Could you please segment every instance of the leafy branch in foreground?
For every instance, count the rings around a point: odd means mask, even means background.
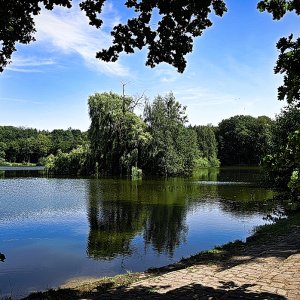
[[[16,43],[27,44],[35,40],[34,35],[36,31],[34,19],[35,16],[41,13],[41,4],[44,4],[45,9],[52,10],[55,5],[61,5],[70,8],[71,6],[71,1],[67,0],[33,0],[29,1],[17,0],[12,1],[0,0],[0,73],[4,70],[5,66],[9,63],[13,52],[16,51]]]
[[[262,12],[267,11],[267,12],[272,14],[274,20],[280,20],[287,12],[291,12],[295,11],[295,13],[299,15],[300,13],[300,4],[299,0],[263,0],[258,3],[257,7],[260,12]]]
[[[281,38],[277,44],[278,51],[280,49],[280,54],[278,58],[277,63],[274,69],[275,73],[279,73],[284,74],[284,84],[278,88],[278,99],[282,101],[286,99],[289,104],[296,102],[298,107],[300,104],[298,101],[300,101],[300,38],[296,39],[296,41],[293,41],[293,33],[287,38]]]
[[[193,45],[193,38],[200,36],[204,30],[212,25],[209,15],[212,11],[218,16],[222,16],[227,10],[224,0],[212,0],[200,1],[188,0],[184,1],[178,0],[169,1],[161,0],[127,0],[124,5],[124,10],[128,10],[126,14],[134,12],[135,16],[128,19],[126,23],[114,26],[111,33],[113,40],[112,46],[107,49],[99,51],[96,56],[101,59],[108,62],[117,60],[121,52],[130,53],[134,53],[137,49],[148,48],[146,65],[153,67],[162,62],[168,63],[177,68],[179,72],[183,72],[186,66],[186,61],[184,56],[192,51]],[[12,1],[0,0],[0,73],[10,61],[12,53],[16,50],[15,43],[20,43],[27,44],[35,40],[34,35],[36,31],[34,16],[39,15],[43,7],[48,10],[51,10],[58,5],[70,8],[73,0],[30,0],[26,1],[18,0]],[[80,2],[79,6],[86,14],[89,19],[89,24],[98,28],[102,27],[103,21],[100,15],[107,0],[86,0]]]
[[[279,40],[277,44],[277,48],[280,52],[275,68],[274,67],[275,74],[279,73],[284,75],[284,81],[283,85],[278,88],[278,100],[287,100],[288,104],[295,103],[299,103],[296,105],[300,106],[300,38],[293,40],[293,33],[288,38],[284,37]],[[300,15],[300,0],[264,0],[259,2],[257,8],[262,12],[266,11],[272,14],[274,20],[279,20],[285,16],[289,12],[294,12],[298,15]]]

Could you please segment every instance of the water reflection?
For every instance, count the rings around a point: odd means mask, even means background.
[[[185,222],[187,206],[185,204],[185,199],[183,190],[174,197],[174,185],[162,185],[153,183],[149,185],[137,184],[127,180],[117,182],[92,180],[90,183],[90,191],[88,209],[88,215],[90,226],[90,231],[88,239],[88,253],[91,257],[99,259],[111,259],[118,255],[130,255],[133,251],[131,241],[138,234],[142,234],[146,245],[150,243],[159,253],[166,252],[172,255],[174,248],[184,240],[187,230]]]
[[[138,235],[142,236],[144,246],[150,245],[158,253],[164,253],[172,257],[175,249],[186,241],[188,231],[187,216],[191,211],[196,210],[201,206],[210,205],[218,203],[219,209],[236,217],[250,216],[256,213],[263,213],[267,214],[271,212],[275,204],[268,200],[273,199],[273,191],[253,186],[247,183],[234,185],[230,184],[199,184],[199,179],[206,181],[212,180],[217,181],[220,175],[219,169],[207,169],[190,179],[182,178],[174,178],[162,180],[146,180],[138,182],[133,182],[129,180],[89,180],[88,218],[90,227],[88,238],[87,249],[88,255],[95,259],[112,259],[119,255],[128,256],[134,252],[133,239]],[[241,173],[240,181],[245,179],[245,174]],[[239,179],[238,175],[235,180]]]
[[[23,294],[32,289],[41,289],[58,286],[70,278],[90,276],[111,276],[129,271],[139,271],[168,264],[201,251],[226,242],[247,237],[254,226],[265,223],[263,217],[271,212],[277,203],[265,199],[272,199],[273,191],[258,187],[256,182],[251,184],[242,182],[250,182],[260,173],[252,169],[248,175],[246,170],[225,171],[217,169],[202,169],[192,178],[146,179],[136,182],[124,179],[78,179],[46,178],[36,173],[30,174],[33,178],[20,178],[20,174],[5,171],[4,178],[0,178],[0,249],[7,257],[0,270],[0,289],[3,296],[10,293],[12,283],[14,287],[14,294],[18,293]],[[231,184],[214,184],[223,180]],[[240,184],[232,184],[236,181]]]
[[[97,180],[90,180],[89,184],[88,215],[90,230],[88,238],[88,244],[87,251],[89,256],[98,259],[111,259],[120,254],[125,255],[129,255],[132,251],[130,246],[130,242],[137,233],[142,230],[145,221],[143,207],[135,201],[136,195],[133,196],[136,189],[129,189],[129,191],[123,191],[131,186],[127,184],[123,185],[114,184],[111,190]],[[128,202],[123,200],[122,195],[125,193],[132,201]]]
[[[47,175],[47,173],[44,169],[43,167],[0,167],[0,178],[12,178],[25,177],[23,178],[32,177],[43,177]]]
[[[220,168],[199,168],[199,169],[194,171],[193,173],[193,177],[196,181],[196,179],[200,181],[214,181],[214,182],[218,181],[218,177],[220,173]]]

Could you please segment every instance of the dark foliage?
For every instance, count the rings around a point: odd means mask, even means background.
[[[59,150],[63,152],[69,152],[76,147],[87,143],[87,134],[78,130],[70,128],[67,130],[54,130],[50,132],[44,130],[40,131],[36,129],[10,126],[0,126],[0,162],[13,162],[22,163],[24,162],[37,163],[39,159],[45,157],[51,153],[53,154],[57,154]]]
[[[146,65],[153,67],[161,62],[165,62],[170,64],[177,68],[179,72],[183,72],[186,66],[186,61],[184,57],[187,53],[191,52],[193,47],[193,38],[200,36],[204,30],[212,25],[209,15],[212,11],[218,16],[222,16],[227,9],[223,0],[217,0],[195,1],[190,0],[183,2],[179,0],[175,0],[168,2],[161,0],[129,0],[124,3],[125,9],[135,12],[135,17],[128,19],[127,23],[116,25],[112,30],[113,43],[111,47],[98,52],[96,56],[105,61],[116,61],[121,52],[132,53],[147,46],[148,50]],[[20,43],[27,44],[34,40],[35,27],[34,16],[40,14],[42,6],[51,11],[55,5],[59,5],[69,8],[71,7],[72,0],[18,0],[12,1],[0,0],[0,40],[2,43],[0,51],[0,73],[10,61],[12,53],[16,50],[16,43]],[[86,0],[79,3],[80,7],[86,14],[89,19],[91,25],[100,28],[103,22],[100,17],[101,12],[106,0]],[[156,12],[160,13],[156,26],[152,25],[156,18]]]
[[[271,128],[272,122],[270,118],[263,116],[256,118],[249,116],[238,115],[224,120],[220,123],[217,131],[219,152],[218,151],[221,164],[226,165],[258,165],[267,153],[270,146],[271,136]]]

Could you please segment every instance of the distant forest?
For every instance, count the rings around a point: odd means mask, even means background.
[[[195,126],[187,125],[188,120],[185,107],[177,101],[172,93],[162,96],[158,96],[151,102],[146,103],[144,107],[143,116],[139,116],[133,111],[137,103],[130,97],[126,97],[111,93],[97,93],[89,97],[88,104],[91,123],[89,130],[85,132],[70,128],[66,130],[59,129],[51,131],[9,126],[0,126],[0,165],[28,164],[32,163],[44,166],[49,173],[60,175],[131,175],[133,179],[146,175],[173,176],[182,175],[190,175],[199,168],[239,165],[254,166],[263,165],[271,182],[281,188],[288,188],[294,192],[300,191],[299,171],[300,167],[300,109],[294,105],[287,105],[274,120],[264,116],[254,117],[246,115],[237,115],[221,121],[218,125]]]
[[[138,116],[134,112],[133,101],[130,97],[125,98],[113,93],[103,93],[91,96],[89,100],[89,109],[91,125],[87,132],[70,128],[66,130],[58,129],[51,131],[9,126],[0,126],[0,164],[21,163],[33,163],[48,166],[54,173],[67,174],[92,174],[96,172],[103,174],[130,174],[132,167],[141,168],[145,174],[172,175],[190,174],[193,169],[201,167],[212,167],[222,165],[259,165],[272,147],[276,122],[265,116],[256,117],[239,115],[223,120],[216,126],[209,125],[187,126],[187,115],[184,107],[176,101],[174,95],[170,93],[163,97],[159,96],[145,106],[143,118]]]
[[[0,163],[8,162],[13,163],[38,163],[40,159],[52,154],[56,155],[60,151],[68,153],[73,149],[88,142],[87,133],[79,130],[70,128],[66,130],[58,129],[51,131],[39,130],[30,128],[7,126],[0,126]]]

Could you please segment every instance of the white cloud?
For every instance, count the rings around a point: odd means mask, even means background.
[[[13,102],[17,103],[32,104],[36,105],[37,104],[42,104],[42,102],[35,101],[26,99],[18,98],[4,97],[0,97],[0,102]]]
[[[39,67],[44,66],[46,66],[55,64],[55,61],[51,59],[30,58],[24,58],[16,56],[15,57],[12,61],[13,61],[12,64],[7,66],[7,70],[18,72],[24,72],[28,73],[29,72],[42,72],[41,68]]]
[[[70,54],[75,53],[81,56],[87,65],[103,73],[121,76],[128,76],[129,72],[127,68],[123,66],[120,62],[112,63],[106,63],[95,58],[96,52],[109,46],[111,39],[110,35],[102,30],[97,29],[89,25],[86,17],[74,3],[73,9],[57,8],[52,11],[44,10],[36,19],[37,34],[36,37],[38,43],[45,45],[46,51],[54,51],[57,53]]]
[[[177,69],[172,66],[171,66],[164,63],[157,66],[156,65],[155,71],[156,75],[162,83],[170,83],[175,82],[179,77],[180,79],[181,74],[177,72]]]
[[[218,92],[201,87],[198,87],[194,88],[188,88],[178,89],[174,91],[175,95],[184,102],[199,106],[210,106],[226,104],[233,104],[237,102],[238,97],[237,95],[229,94]]]

